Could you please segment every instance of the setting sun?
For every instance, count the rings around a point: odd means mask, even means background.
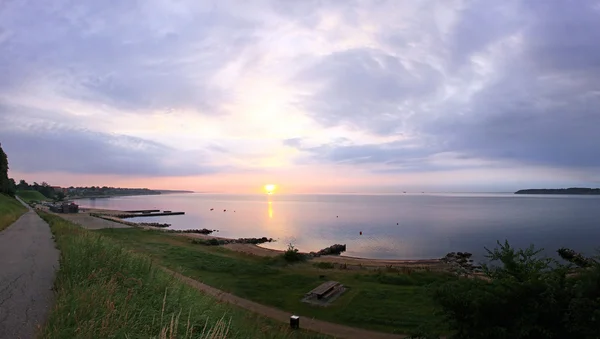
[[[265,190],[267,194],[271,194],[275,191],[276,187],[276,185],[272,184],[267,184],[264,186],[264,190]]]

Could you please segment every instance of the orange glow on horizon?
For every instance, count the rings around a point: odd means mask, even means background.
[[[276,190],[277,186],[273,184],[267,184],[265,185],[264,186],[264,190],[265,190],[267,194],[272,194]]]

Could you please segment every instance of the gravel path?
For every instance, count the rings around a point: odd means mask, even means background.
[[[25,339],[34,338],[37,329],[43,325],[53,302],[53,293],[52,289],[56,271],[59,265],[59,252],[55,246],[49,226],[36,213],[30,210],[19,218],[16,222],[0,233],[0,338],[18,338]]]

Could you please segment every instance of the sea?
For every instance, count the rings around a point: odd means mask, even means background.
[[[506,240],[514,247],[524,248],[532,245],[543,250],[543,256],[556,257],[556,249],[567,247],[587,255],[599,254],[600,244],[600,196],[534,195],[459,193],[380,194],[376,195],[348,194],[297,194],[247,195],[189,193],[76,200],[81,207],[127,210],[144,209],[155,209],[185,212],[185,215],[134,218],[128,220],[136,222],[158,222],[171,224],[170,228],[179,230],[205,228],[218,230],[214,235],[224,237],[267,237],[277,240],[260,246],[275,249],[285,249],[291,244],[301,251],[316,251],[334,244],[347,244],[346,256],[380,259],[424,259],[439,258],[450,252],[471,252],[478,261],[483,261],[487,248],[492,249]]]

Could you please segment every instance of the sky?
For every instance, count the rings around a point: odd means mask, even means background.
[[[447,0],[296,1],[254,0],[245,1],[157,0],[133,1],[4,0],[0,2],[0,143],[8,155],[11,177],[63,186],[96,185],[242,193],[259,192],[265,183],[277,184],[279,192],[388,192],[411,191],[493,192],[540,187],[600,186],[600,1],[582,0],[477,1]]]

